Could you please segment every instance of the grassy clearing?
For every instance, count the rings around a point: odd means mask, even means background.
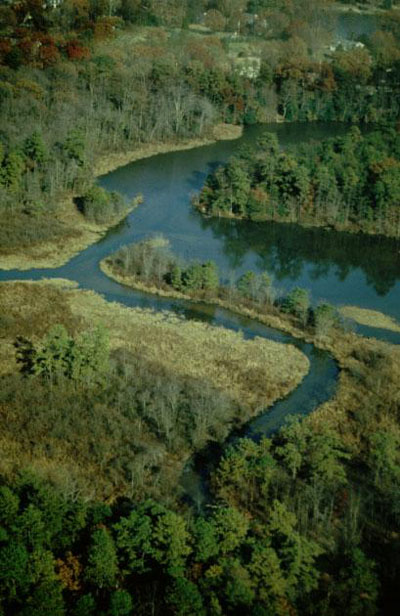
[[[400,324],[396,322],[396,320],[389,316],[381,312],[373,310],[360,308],[356,306],[344,306],[340,309],[340,313],[345,317],[353,320],[360,324],[372,327],[386,329],[400,333]]]
[[[29,467],[67,491],[112,500],[120,495],[134,495],[139,498],[164,493],[167,499],[175,498],[183,465],[193,451],[204,446],[210,440],[223,440],[230,431],[298,385],[309,369],[308,359],[294,347],[260,339],[246,341],[237,333],[198,322],[186,321],[171,313],[155,313],[149,310],[131,309],[115,303],[109,303],[93,292],[78,290],[71,281],[54,280],[35,282],[9,282],[0,284],[0,314],[2,338],[0,348],[0,444],[2,452],[0,472],[10,477],[21,468]],[[49,390],[38,381],[24,380],[18,375],[13,342],[18,334],[37,342],[55,323],[63,323],[71,335],[103,323],[109,329],[112,362],[120,367],[109,380],[107,394],[92,395],[68,382]],[[178,405],[186,410],[172,421],[167,414]]]
[[[172,313],[157,313],[147,310],[129,308],[117,303],[110,303],[94,292],[77,290],[72,282],[54,279],[50,281],[5,282],[0,284],[0,315],[2,326],[2,340],[11,343],[18,334],[37,340],[54,324],[63,323],[69,331],[81,330],[99,323],[106,324],[110,334],[112,348],[124,347],[149,362],[162,363],[166,369],[179,374],[207,379],[215,386],[228,392],[234,401],[243,403],[254,412],[285,395],[299,383],[308,370],[309,364],[307,358],[293,346],[262,339],[246,340],[238,333],[199,322],[185,320]],[[5,353],[6,363],[1,364],[3,375],[13,362],[13,357]]]
[[[95,293],[74,291],[69,303],[73,314],[88,321],[103,321],[110,330],[113,347],[126,346],[132,353],[139,355],[146,361],[160,363],[175,374],[203,379],[229,394],[235,404],[242,404],[254,413],[286,394],[299,383],[309,369],[308,360],[295,348],[259,338],[247,342],[237,333],[198,322],[184,320],[171,313],[160,313],[126,308],[118,304],[108,304]]]

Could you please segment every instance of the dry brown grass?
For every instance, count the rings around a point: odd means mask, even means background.
[[[70,331],[91,327],[96,323],[105,323],[110,332],[112,348],[125,347],[145,360],[164,364],[165,368],[179,374],[207,379],[216,386],[229,392],[232,397],[246,403],[253,408],[270,404],[296,386],[308,371],[309,363],[303,354],[294,347],[259,338],[244,341],[242,334],[196,321],[188,321],[172,313],[130,308],[117,303],[110,303],[94,292],[79,290],[73,281],[55,279],[43,281],[0,282],[0,316],[2,320],[3,340],[12,342],[18,334],[37,340],[55,323],[63,323]]]
[[[14,364],[13,353],[9,350],[17,334],[35,339],[40,338],[54,323],[62,323],[70,330],[92,327],[97,323],[107,324],[112,348],[125,348],[148,364],[157,363],[177,375],[203,379],[229,394],[231,399],[255,412],[264,406],[268,406],[298,385],[309,369],[308,359],[294,346],[282,344],[260,338],[245,341],[239,333],[195,321],[188,321],[171,313],[158,313],[148,310],[127,308],[117,303],[110,303],[94,292],[78,290],[67,281],[53,281],[0,283],[0,317],[3,321],[3,337],[1,370],[4,374]]]
[[[340,308],[340,312],[345,318],[349,318],[363,325],[379,328],[387,329],[396,332],[400,333],[400,324],[393,318],[381,312],[373,310],[360,308],[356,306],[344,306]]]
[[[17,336],[21,335],[32,340],[38,340],[46,333],[51,326],[61,322],[71,331],[79,329],[79,318],[74,316],[64,300],[62,289],[77,286],[72,281],[53,279],[53,280],[41,283],[28,282],[4,282],[0,284],[0,374],[4,374],[14,370],[16,366],[15,361],[15,354],[13,344]]]
[[[0,254],[0,269],[7,270],[15,269],[24,270],[35,268],[56,268],[62,266],[74,256],[92,244],[96,242],[112,227],[119,223],[131,210],[124,212],[122,216],[114,219],[108,225],[98,225],[92,222],[88,222],[85,218],[77,209],[72,196],[62,199],[56,215],[56,221],[63,227],[63,233],[58,234],[56,238],[46,241],[23,246],[6,254]]]
[[[224,422],[241,424],[264,407],[269,405],[298,385],[309,369],[308,359],[293,346],[280,344],[259,338],[251,341],[244,340],[240,334],[204,323],[187,321],[171,313],[155,313],[149,310],[128,308],[116,303],[109,303],[94,292],[80,290],[71,281],[53,280],[34,282],[8,282],[0,284],[0,313],[2,338],[0,348],[0,376],[17,372],[13,342],[18,334],[35,340],[42,337],[51,325],[62,322],[72,334],[102,322],[109,329],[111,349],[119,352],[123,349],[149,374],[164,375],[167,383],[177,376],[181,383],[189,382],[203,384],[222,394],[232,410],[227,415],[219,417],[217,409],[212,421],[219,430]],[[29,467],[68,493],[77,490],[88,498],[112,499],[122,494],[130,494],[131,480],[117,470],[114,460],[123,452],[140,471],[141,458],[149,461],[159,469],[155,476],[152,470],[142,471],[146,489],[137,487],[144,494],[166,492],[170,499],[174,497],[183,465],[196,446],[183,443],[181,448],[175,452],[168,450],[162,440],[156,438],[143,427],[140,417],[119,416],[117,408],[110,408],[108,415],[94,397],[90,412],[71,408],[64,418],[63,394],[54,390],[54,412],[43,414],[40,390],[36,406],[34,395],[29,394],[26,407],[24,392],[17,390],[15,404],[2,404],[0,411],[2,426],[0,441],[1,453],[0,472],[12,477],[19,469]],[[96,441],[102,447],[101,462],[90,452]],[[132,446],[135,437],[146,453],[137,455]],[[62,439],[55,430],[55,422],[64,431]]]
[[[251,408],[253,412],[285,395],[301,381],[309,367],[308,359],[292,345],[284,345],[260,338],[251,341],[245,340],[239,334],[232,331],[198,322],[184,320],[171,313],[156,313],[139,309],[130,309],[117,304],[107,303],[94,293],[74,291],[69,301],[72,313],[87,320],[102,321],[110,328],[113,345],[126,347],[135,354],[139,354],[149,363],[155,362],[162,363],[166,369],[180,375],[203,379],[229,394],[233,400]]]

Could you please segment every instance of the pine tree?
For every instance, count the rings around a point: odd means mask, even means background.
[[[46,161],[48,157],[48,152],[41,135],[38,131],[34,131],[31,136],[26,139],[24,145],[23,150],[26,156],[35,163],[41,167]]]
[[[103,588],[111,588],[115,583],[116,576],[118,571],[116,549],[111,535],[106,529],[100,528],[93,532],[88,555],[88,560],[84,575],[87,582],[94,587]]]

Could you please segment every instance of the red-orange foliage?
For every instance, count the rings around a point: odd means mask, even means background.
[[[44,68],[45,67],[50,66],[56,63],[60,59],[60,54],[54,40],[51,36],[47,35],[43,35],[39,37],[38,56]]]
[[[66,47],[66,52],[69,59],[77,61],[86,59],[90,58],[90,53],[89,49],[81,44],[79,40],[72,40],[67,42]]]
[[[23,61],[26,65],[31,62],[37,54],[39,45],[37,41],[35,41],[30,38],[24,38],[17,45],[21,52],[23,56]]]

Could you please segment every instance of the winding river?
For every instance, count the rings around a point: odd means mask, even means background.
[[[110,190],[118,190],[130,199],[140,191],[144,196],[144,203],[102,239],[57,269],[34,269],[27,271],[0,271],[0,280],[33,279],[60,277],[77,281],[81,288],[94,290],[104,295],[106,299],[132,306],[174,311],[186,318],[200,319],[216,325],[242,331],[246,338],[260,336],[295,345],[309,357],[311,364],[310,371],[298,388],[267,412],[250,423],[248,430],[252,435],[258,432],[269,434],[280,426],[287,414],[307,414],[333,395],[339,369],[330,355],[292,337],[218,307],[153,296],[127,288],[107,278],[99,268],[99,260],[123,245],[155,233],[163,233],[170,240],[173,250],[185,258],[214,259],[224,276],[239,275],[250,268],[256,271],[266,270],[274,277],[277,288],[285,292],[296,285],[310,289],[314,302],[324,299],[335,304],[345,303],[380,310],[396,317],[400,317],[400,244],[394,240],[301,227],[289,224],[259,223],[218,219],[205,219],[189,205],[191,193],[199,190],[209,172],[225,161],[243,144],[251,144],[265,130],[277,133],[282,145],[344,133],[348,127],[338,124],[307,124],[274,124],[247,128],[240,140],[219,142],[190,150],[174,152],[136,161],[100,178],[100,184]],[[389,331],[360,327],[359,332],[400,343],[400,336]]]

